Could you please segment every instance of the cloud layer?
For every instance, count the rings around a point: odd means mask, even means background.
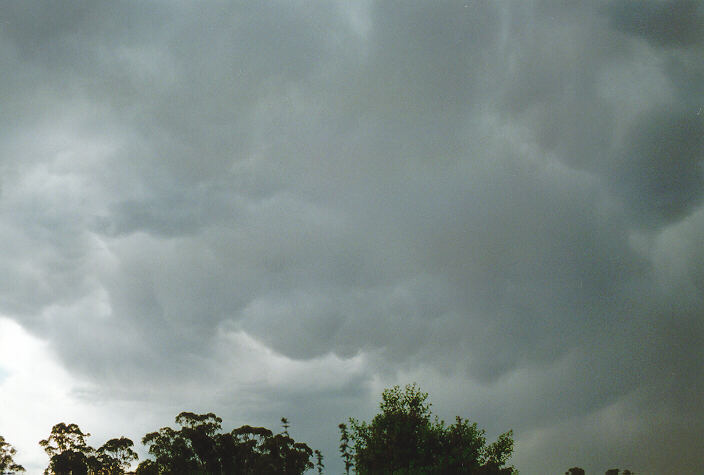
[[[123,404],[163,426],[180,410],[214,410],[232,425],[258,422],[274,426],[281,415],[290,416],[297,436],[324,450],[330,468],[338,467],[335,426],[347,416],[368,417],[383,386],[417,380],[447,417],[459,414],[478,420],[493,434],[514,427],[518,443],[514,462],[523,473],[559,473],[576,464],[595,472],[614,466],[647,472],[691,471],[699,464],[703,350],[704,226],[704,11],[698,1],[619,1],[574,4],[554,1],[453,3],[357,2],[198,4],[188,2],[47,4],[27,1],[0,6],[1,107],[0,112],[0,263],[0,313],[47,343],[66,377],[86,384],[78,399],[86,408]],[[20,372],[41,378],[44,370],[23,367]],[[126,435],[139,439],[143,424]]]

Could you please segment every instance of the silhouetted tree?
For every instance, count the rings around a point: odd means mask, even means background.
[[[68,424],[62,422],[53,426],[50,435],[47,439],[41,440],[39,443],[50,457],[50,463],[47,471],[56,475],[83,475],[88,473],[88,457],[93,454],[94,449],[87,445],[85,438],[91,434],[82,432],[78,425],[72,423]]]
[[[566,473],[565,471],[565,475],[585,475],[585,470],[579,467],[571,467]]]
[[[234,471],[231,473],[244,474],[257,473],[257,470],[263,470],[267,465],[264,456],[265,451],[264,446],[265,441],[273,436],[272,431],[263,427],[253,427],[248,425],[244,425],[231,431],[230,435],[232,439],[232,449],[235,455],[232,461]]]
[[[91,457],[89,460],[89,465],[94,473],[102,475],[120,475],[125,473],[132,463],[138,459],[138,454],[131,448],[135,445],[131,439],[124,437],[110,439],[97,450],[94,459],[98,462],[93,466]]]
[[[135,472],[135,475],[159,475],[160,473],[159,465],[155,461],[151,460],[145,460],[139,464]]]
[[[314,467],[313,463],[310,460],[313,454],[312,449],[303,443],[297,443],[290,437],[282,433],[266,439],[262,445],[262,459],[266,471],[258,473],[285,474],[303,474],[305,471]]]
[[[84,453],[71,450],[67,450],[51,457],[50,461],[49,472],[55,475],[88,475],[89,463],[88,456]]]
[[[284,433],[274,435],[270,430],[260,427],[243,426],[228,433],[220,433],[222,419],[212,413],[204,414],[183,412],[176,417],[176,421],[182,428],[177,430],[167,427],[145,435],[142,442],[149,447],[149,453],[154,456],[154,460],[145,460],[138,467],[137,474],[238,474],[301,474],[314,467],[312,461],[313,451],[305,444],[294,441],[288,433],[288,419],[282,418]]]
[[[430,404],[426,402],[429,394],[421,392],[414,383],[402,389],[398,386],[385,390],[380,405],[381,413],[376,415],[370,423],[350,419],[351,430],[348,434],[344,423],[339,426],[342,433],[340,448],[344,458],[344,447],[349,447],[349,441],[353,441],[352,455],[356,472],[362,474],[408,473],[443,474],[451,473],[460,474],[511,474],[515,469],[505,466],[513,451],[512,431],[503,434],[492,444],[486,445],[485,432],[467,421],[458,417],[455,424],[447,426],[436,418],[431,420]]]
[[[131,440],[125,437],[110,439],[97,450],[87,445],[86,439],[91,434],[82,432],[76,424],[59,423],[53,426],[49,437],[39,443],[50,457],[50,465],[44,472],[59,475],[80,475],[84,474],[99,475],[122,475],[138,457],[136,452],[132,448],[134,444]]]
[[[351,451],[349,433],[346,424],[340,422],[339,427],[341,433],[340,440],[340,444],[339,448],[345,465],[345,470],[347,475],[349,475],[350,471],[354,464],[353,461],[354,456]]]
[[[315,460],[316,458],[316,463],[315,465],[319,474],[322,474],[324,466],[323,462],[323,458],[324,458],[322,454],[319,450],[314,450]]]
[[[24,472],[25,470],[22,466],[18,464],[14,461],[14,457],[16,453],[16,449],[6,441],[3,436],[0,436],[0,473],[4,473],[5,471],[16,472]]]
[[[148,446],[148,452],[155,457],[155,462],[157,465],[160,473],[187,474],[192,473],[200,468],[194,452],[187,440],[180,432],[169,427],[165,427],[156,432],[148,433],[142,438],[142,443]],[[148,461],[142,461],[143,464]]]
[[[192,449],[206,473],[220,473],[220,458],[218,452],[217,442],[214,436],[221,428],[222,419],[212,413],[204,414],[200,415],[189,412],[182,412],[176,418],[176,422],[182,426],[181,433],[184,438],[188,441]]]

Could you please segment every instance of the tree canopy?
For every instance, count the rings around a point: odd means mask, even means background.
[[[288,419],[282,418],[283,432],[276,434],[265,428],[246,425],[225,433],[220,432],[222,420],[213,413],[201,414],[182,412],[176,417],[175,422],[182,427],[177,430],[167,427],[146,435],[142,440],[154,458],[146,460],[139,464],[136,474],[230,474],[234,475],[257,474],[301,474],[314,467],[312,459],[314,452],[307,444],[294,441],[288,433]],[[322,454],[318,460],[322,467]]]
[[[25,470],[21,465],[17,464],[14,460],[14,455],[16,454],[16,450],[13,446],[6,442],[3,436],[0,436],[0,473],[4,473],[5,471],[16,472],[24,472]]]
[[[501,434],[495,442],[487,445],[484,430],[458,416],[454,424],[447,426],[444,422],[432,417],[428,396],[414,384],[402,388],[398,386],[383,391],[380,412],[369,423],[351,418],[349,429],[346,424],[340,424],[341,442],[340,448],[347,470],[353,465],[357,474],[512,474],[515,468],[505,466],[513,451],[512,431]]]
[[[44,472],[59,475],[122,475],[138,457],[136,452],[132,448],[134,444],[131,440],[125,437],[111,439],[96,450],[87,444],[86,439],[90,434],[82,431],[76,423],[67,424],[62,422],[53,426],[49,437],[39,442],[50,458],[49,466]]]

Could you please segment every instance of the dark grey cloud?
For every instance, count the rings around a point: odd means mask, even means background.
[[[374,395],[386,384],[416,379],[449,411],[475,418],[494,434],[514,426],[518,441],[516,464],[525,473],[558,472],[576,464],[595,472],[616,465],[646,472],[689,471],[698,464],[698,421],[702,325],[702,165],[704,128],[701,8],[696,2],[607,2],[583,4],[538,1],[443,3],[378,2],[289,4],[284,2],[203,5],[186,2],[50,4],[25,2],[0,6],[0,62],[6,72],[0,85],[0,233],[3,243],[0,312],[47,340],[69,372],[93,383],[84,400],[131,402],[169,417],[163,408],[214,410],[233,422],[275,425],[281,414],[292,416],[301,437],[324,449],[330,467],[337,467],[335,427],[346,416],[369,417]]]
[[[617,158],[613,178],[618,191],[628,198],[636,216],[647,223],[678,220],[688,215],[701,204],[704,187],[704,169],[701,164],[704,153],[704,123],[698,115],[692,113],[691,107],[683,110],[673,110],[671,105],[667,110],[660,110],[644,114],[635,121],[627,135],[625,148]]]
[[[656,46],[674,47],[689,46],[693,44],[700,43],[704,40],[704,10],[699,2],[692,0],[676,0],[645,3],[629,0],[614,1],[610,6],[610,17],[615,29],[642,37]]]

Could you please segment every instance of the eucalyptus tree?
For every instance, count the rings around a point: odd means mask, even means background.
[[[290,474],[299,475],[314,467],[312,460],[314,451],[304,443],[296,442],[288,432],[290,426],[286,418],[282,418],[283,432],[275,435],[270,429],[245,425],[225,433],[220,433],[222,419],[212,413],[200,414],[189,412],[182,412],[175,419],[176,423],[181,426],[178,430],[168,427],[146,434],[142,440],[153,457],[139,464],[136,474],[141,475],[164,474],[213,474],[244,475],[265,473],[274,475],[279,474]]]
[[[24,472],[25,470],[22,466],[18,464],[14,461],[14,457],[16,454],[16,449],[10,444],[5,440],[3,436],[0,436],[0,473],[9,472]]]
[[[67,424],[63,422],[54,425],[48,438],[40,441],[39,445],[43,447],[45,451],[50,458],[50,463],[47,471],[56,475],[87,475],[89,470],[89,458],[94,454],[94,449],[86,443],[86,439],[91,434],[82,432],[78,425],[74,423]]]

